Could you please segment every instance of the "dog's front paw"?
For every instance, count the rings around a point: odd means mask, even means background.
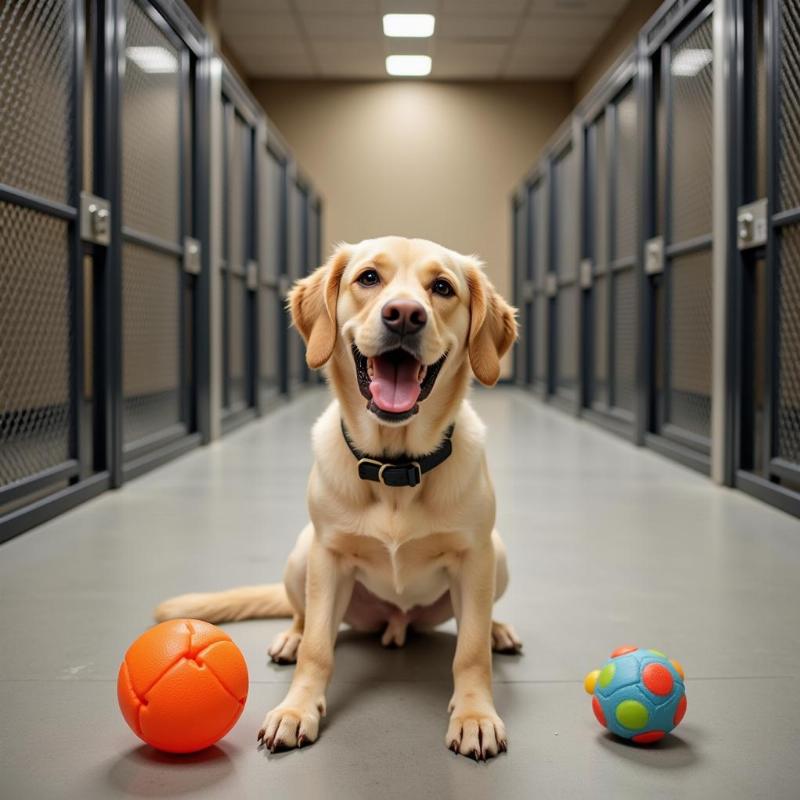
[[[300,705],[281,704],[267,714],[263,724],[258,733],[258,742],[265,745],[271,752],[303,747],[316,741],[319,731],[320,717],[325,714],[324,700],[316,704]]]
[[[446,737],[446,743],[449,749],[456,753],[473,758],[477,761],[485,760],[507,750],[507,737],[504,724],[493,708],[475,709],[460,709],[456,707],[452,713]]]

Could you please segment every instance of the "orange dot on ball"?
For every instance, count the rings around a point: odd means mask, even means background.
[[[681,722],[685,715],[687,708],[687,699],[685,694],[680,700],[675,712],[673,720],[673,724],[676,726]]]
[[[227,634],[216,626],[197,620],[180,619],[164,622],[145,632],[130,646],[120,667],[117,685],[119,705],[126,722],[141,739],[159,750],[176,753],[194,752],[211,746],[230,730],[241,715],[248,692],[248,674],[244,657]]]
[[[595,695],[592,699],[592,706],[595,716],[602,726],[607,727],[606,719],[601,705],[597,697]]]
[[[644,684],[647,689],[657,695],[665,696],[672,692],[674,683],[672,675],[668,669],[662,665],[657,663],[650,663],[643,668],[642,675],[642,679]]]
[[[638,648],[634,646],[622,646],[615,649],[611,654],[610,658],[616,658],[623,655],[636,651]]]
[[[639,734],[632,737],[634,742],[642,744],[647,744],[656,742],[662,739],[666,734],[662,731],[657,730]]]

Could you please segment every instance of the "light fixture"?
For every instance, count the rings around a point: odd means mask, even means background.
[[[433,36],[435,25],[435,17],[430,14],[384,14],[383,19],[383,28],[385,36],[390,37],[415,38],[427,38]]]
[[[126,48],[126,58],[136,64],[142,71],[153,74],[164,74],[177,72],[178,64],[175,54],[163,47],[157,46],[131,46]]]
[[[391,55],[386,57],[386,69],[388,74],[394,76],[413,76],[418,77],[430,74],[432,65],[432,61],[430,57],[426,55]]]
[[[713,55],[711,49],[684,49],[677,53],[671,63],[670,70],[672,75],[683,77],[691,77],[696,75],[704,68],[712,62]]]

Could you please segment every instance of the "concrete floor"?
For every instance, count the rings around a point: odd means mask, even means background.
[[[5,800],[126,797],[352,799],[467,798],[799,798],[800,792],[800,524],[797,520],[560,413],[511,388],[479,393],[474,401],[490,428],[489,458],[498,493],[498,524],[509,550],[513,580],[495,615],[514,624],[526,643],[524,657],[495,656],[495,700],[510,732],[510,752],[484,765],[451,754],[444,746],[455,628],[412,639],[402,651],[385,651],[374,638],[342,632],[320,741],[302,751],[272,756],[256,748],[255,735],[265,711],[281,699],[292,670],[266,664],[266,646],[285,621],[255,621],[225,626],[246,656],[251,676],[250,695],[241,721],[217,747],[193,757],[165,757],[137,741],[117,710],[115,683],[118,665],[130,641],[148,626],[151,607],[168,594],[277,580],[296,533],[305,522],[304,493],[309,464],[308,428],[326,400],[318,390],[267,417],[1,547],[0,555],[0,796]],[[581,679],[615,647],[627,643],[656,647],[681,660],[687,672],[688,716],[674,734],[652,749],[633,748],[604,734],[594,719]]]

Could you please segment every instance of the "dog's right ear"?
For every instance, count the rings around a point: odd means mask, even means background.
[[[351,253],[349,245],[342,244],[338,246],[327,263],[316,269],[311,275],[296,282],[287,297],[293,323],[306,342],[306,359],[310,368],[317,369],[321,367],[330,359],[335,345],[337,333],[336,309],[341,276],[349,261]]]

